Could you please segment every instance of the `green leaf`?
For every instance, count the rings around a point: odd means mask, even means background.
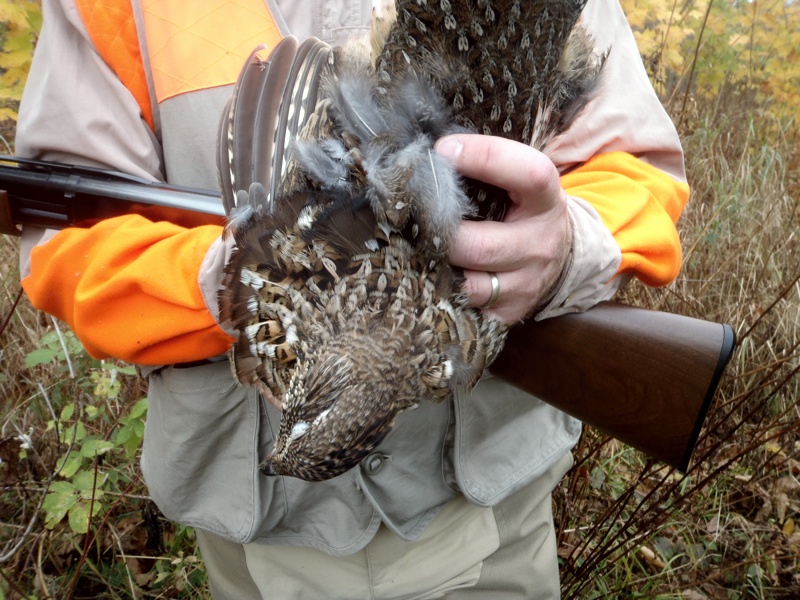
[[[137,374],[136,368],[132,366],[122,366],[112,363],[108,363],[102,362],[100,366],[103,370],[116,371],[122,374],[133,376]]]
[[[55,481],[51,483],[49,490],[50,493],[57,493],[74,492],[74,486],[71,482],[65,481]]]
[[[76,490],[80,492],[83,497],[87,498],[91,498],[93,488],[94,490],[95,499],[103,495],[103,491],[102,487],[106,478],[104,474],[98,472],[96,479],[97,487],[95,490],[95,470],[83,470],[76,474],[73,480],[73,484]]]
[[[110,441],[94,438],[89,438],[83,441],[81,449],[81,455],[85,457],[92,458],[96,455],[102,455],[116,447],[114,443]]]
[[[148,406],[148,399],[145,397],[138,401],[132,406],[128,416],[128,418],[143,418],[146,414]]]
[[[77,423],[63,429],[61,436],[61,442],[69,444],[74,440],[79,443],[86,437],[86,431],[85,426],[80,420]]]
[[[116,444],[123,447],[127,451],[128,456],[132,456],[140,445],[143,437],[144,425],[143,421],[137,420],[131,424],[125,425],[117,430],[114,439]]]
[[[50,363],[56,355],[55,351],[45,348],[41,348],[32,351],[25,356],[25,363],[26,367],[31,368],[38,365]]]
[[[55,330],[48,330],[40,339],[40,344],[49,348],[54,349],[58,348],[60,345],[58,335]]]
[[[74,413],[76,408],[76,403],[72,402],[66,405],[65,405],[61,412],[60,421],[63,422],[67,421],[71,419]]]
[[[95,384],[93,393],[95,397],[99,399],[116,398],[119,394],[121,385],[116,376],[118,372],[112,371],[108,374],[101,372],[91,373],[91,379]]]
[[[75,533],[84,534],[88,531],[90,511],[89,512],[90,502],[79,502],[70,508],[69,513],[69,521],[70,527]]]
[[[55,351],[61,360],[65,359],[64,350],[64,345],[71,356],[85,356],[85,351],[82,345],[71,330],[62,327],[61,332],[61,336],[59,336],[59,332],[53,329],[44,334],[40,340],[40,344]]]
[[[606,476],[603,470],[599,467],[595,467],[592,471],[590,475],[590,484],[593,489],[598,489],[602,488],[606,480]]]
[[[114,441],[117,445],[121,445],[130,439],[131,435],[135,433],[132,425],[125,425],[125,426],[118,428],[115,432],[113,437]]]
[[[67,513],[78,501],[78,497],[71,483],[64,481],[56,481],[51,484],[50,489],[43,502],[42,507],[46,514],[45,523],[47,528],[52,529],[56,524],[60,522]]]
[[[115,469],[110,471],[105,474],[105,479],[110,485],[110,489],[116,489],[118,486],[122,478],[120,476],[120,471]],[[125,478],[126,483],[131,479]]]
[[[83,458],[80,453],[73,450],[67,456],[59,473],[60,476],[66,479],[70,479],[79,471],[83,464]]]

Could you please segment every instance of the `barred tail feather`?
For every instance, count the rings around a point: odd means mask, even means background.
[[[276,175],[275,162],[275,133],[281,128],[280,109],[289,76],[298,48],[298,41],[292,37],[286,37],[268,54],[265,46],[259,46],[251,54],[240,74],[220,126],[219,146],[217,154],[219,174],[226,210],[230,213],[238,204],[241,189],[249,192],[253,182],[267,187]],[[259,195],[258,200],[269,200],[268,196]],[[248,204],[252,205],[254,200],[247,196]]]
[[[331,49],[329,45],[315,38],[310,38],[302,43],[296,49],[280,100],[280,106],[277,116],[278,127],[270,138],[273,148],[272,163],[273,167],[271,180],[267,182],[269,199],[276,199],[284,193],[290,156],[290,145],[302,136],[300,134],[317,136],[320,132],[310,125],[320,123],[318,102],[321,91],[321,84],[325,74],[330,67]]]

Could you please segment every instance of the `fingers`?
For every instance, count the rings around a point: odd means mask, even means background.
[[[550,159],[540,152],[524,144],[502,138],[472,134],[457,134],[442,138],[435,143],[434,150],[442,157],[448,159],[462,175],[494,185],[507,191],[515,204],[524,204],[526,209],[534,213],[547,211],[558,201],[561,191],[558,172]],[[530,202],[535,198],[537,202]]]
[[[483,307],[492,297],[494,283],[500,286],[497,302],[486,311],[507,322],[519,321],[530,314],[557,281],[565,264],[571,242],[571,232],[566,194],[561,187],[557,169],[545,155],[526,145],[500,138],[479,135],[457,134],[440,139],[435,146],[436,152],[450,161],[462,175],[500,187],[508,192],[512,203],[502,222],[490,221],[463,221],[448,251],[450,263],[465,270],[465,290],[472,306]],[[496,274],[494,282],[490,272]]]
[[[484,271],[488,270],[499,271],[506,271],[516,267],[520,258],[520,249],[516,246],[519,241],[517,236],[509,235],[508,226],[500,222],[487,222],[463,221],[459,227],[450,247],[448,255],[451,264],[466,269]]]
[[[475,221],[463,221],[459,227],[449,249],[448,257],[452,265],[465,269],[485,271],[502,272],[523,268],[532,262],[542,265],[559,253],[563,244],[563,237],[568,216],[565,207],[563,212],[554,212],[547,220],[521,219],[511,222]]]
[[[464,269],[464,290],[468,297],[470,306],[483,309],[506,323],[513,323],[524,319],[538,307],[560,278],[568,259],[572,233],[567,214],[565,220],[554,227],[558,233],[548,237],[546,242],[535,243],[527,232],[530,220],[520,221],[518,228],[511,224],[482,222],[478,223],[467,222],[462,224],[461,232],[474,227],[478,230],[487,225],[494,225],[518,230],[520,235],[496,236],[487,233],[486,239],[506,241],[509,247],[522,247],[517,256],[503,254],[506,259],[482,264],[480,258],[474,261],[477,267]],[[491,307],[484,308],[492,297],[494,289],[491,273],[495,274],[499,288],[496,301]],[[466,243],[462,262],[471,262],[470,245]],[[514,243],[515,238],[527,241],[525,244]],[[477,231],[479,237],[483,232]]]
[[[468,296],[470,305],[503,321],[509,323],[515,323],[525,319],[530,313],[532,308],[536,306],[536,302],[531,302],[539,297],[529,286],[534,282],[523,280],[523,271],[516,271],[495,273],[497,287],[496,302],[487,307],[487,303],[492,299],[494,288],[491,273],[483,271],[464,271],[465,281],[464,289]]]
[[[470,301],[470,305],[478,308],[482,308],[487,310],[497,305],[500,300],[500,295],[504,289],[503,281],[506,277],[505,273],[492,273],[484,271],[464,270],[464,274],[465,280],[464,289],[468,296]],[[493,274],[496,278],[496,286],[497,288],[496,299],[492,302],[495,286],[491,276]],[[506,289],[509,287],[506,282]]]

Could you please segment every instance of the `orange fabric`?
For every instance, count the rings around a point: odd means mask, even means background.
[[[246,59],[257,45],[264,43],[271,49],[282,39],[278,28],[263,0],[212,0],[182,2],[157,0],[141,0],[147,36],[148,53],[158,102],[186,92],[234,83]]]
[[[199,360],[225,352],[234,340],[220,328],[209,313],[198,286],[199,268],[211,243],[221,235],[222,227],[212,225],[187,229],[165,222],[153,223],[136,214],[105,220],[90,228],[71,228],[63,230],[45,244],[32,249],[30,274],[21,283],[34,306],[67,322],[92,356],[100,358],[113,356],[133,363],[155,365]]]
[[[263,0],[224,0],[193,2],[164,2],[160,0],[142,0],[141,4],[145,25],[150,67],[158,103],[182,93],[234,83],[245,60],[257,45],[265,44],[271,49],[282,39],[279,30]],[[95,48],[135,98],[150,129],[155,131],[153,112],[131,0],[76,0],[76,5]]]
[[[94,46],[98,52],[134,97],[139,105],[143,118],[151,129],[155,130],[152,108],[131,3],[127,0],[74,0]]]
[[[597,210],[606,226],[613,235],[622,253],[622,262],[618,272],[634,275],[648,285],[656,286],[666,285],[677,276],[681,265],[681,250],[679,237],[675,225],[689,197],[689,186],[632,155],[622,152],[614,152],[597,156],[560,178],[562,185],[568,194],[584,199]]]

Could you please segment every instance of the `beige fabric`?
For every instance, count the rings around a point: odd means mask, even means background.
[[[551,509],[551,491],[571,465],[571,455],[566,455],[537,481],[492,509],[473,506],[460,497],[449,503],[420,538],[412,542],[404,541],[383,526],[364,550],[346,557],[335,557],[312,548],[234,544],[207,532],[197,531],[207,571],[211,580],[214,600],[311,599],[341,600],[446,598],[456,600],[477,598],[489,600],[513,599],[540,600],[560,598],[557,557]]]
[[[552,299],[534,318],[538,321],[569,313],[587,310],[599,302],[611,299],[625,279],[621,277],[615,277],[621,262],[621,253],[615,240],[604,224],[597,210],[582,198],[569,196],[568,207],[574,236],[571,261],[565,272],[560,285],[555,291]]]
[[[572,465],[572,454],[567,454],[539,479],[495,507],[494,512],[501,541],[500,548],[484,561],[480,578],[475,586],[454,591],[445,595],[448,600],[554,600],[560,599],[560,587],[556,537],[552,515],[551,492]]]
[[[581,22],[591,34],[598,52],[608,52],[599,89],[596,94],[566,132],[548,144],[546,152],[562,173],[596,155],[616,151],[627,152],[664,171],[679,181],[686,181],[683,156],[679,137],[668,115],[653,90],[637,48],[635,39],[618,0],[588,0],[581,16]]]
[[[290,32],[301,39],[313,36],[334,45],[341,45],[350,37],[364,33],[370,21],[372,0],[268,0],[268,4],[277,6]]]

